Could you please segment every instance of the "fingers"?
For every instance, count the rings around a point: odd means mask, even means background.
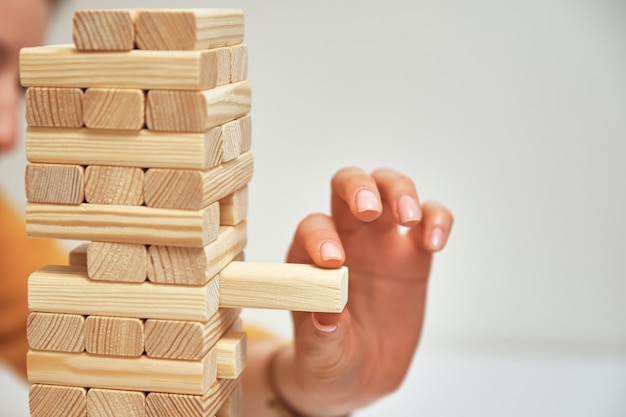
[[[321,267],[330,268],[337,268],[343,265],[345,257],[344,251],[342,246],[333,221],[329,216],[317,213],[308,216],[300,222],[297,229],[291,246],[288,254],[287,261],[293,263],[310,263],[312,262]]]
[[[419,246],[423,249],[432,252],[436,252],[442,250],[445,246],[449,237],[454,220],[452,213],[445,207],[439,203],[435,202],[425,202],[422,206],[423,216],[422,221],[416,226],[412,228],[410,232]]]

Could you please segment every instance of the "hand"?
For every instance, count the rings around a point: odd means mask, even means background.
[[[413,182],[407,177],[389,169],[380,169],[369,175],[357,168],[346,168],[337,172],[332,181],[332,217],[321,214],[312,214],[300,222],[288,255],[288,262],[314,263],[321,267],[336,268],[344,264],[349,267],[349,297],[346,309],[340,314],[293,313],[295,340],[294,348],[281,351],[274,363],[277,389],[286,402],[300,413],[314,417],[330,417],[342,415],[364,406],[397,389],[404,378],[416,349],[422,328],[427,285],[433,253],[445,246],[453,221],[451,213],[438,203],[428,202],[420,205]],[[407,227],[401,231],[399,225]]]

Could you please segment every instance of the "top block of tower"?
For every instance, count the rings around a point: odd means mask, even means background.
[[[80,10],[75,13],[73,23],[73,39],[77,49],[87,51],[127,51],[135,48],[149,50],[192,50],[209,49],[240,44],[243,40],[244,32],[244,18],[243,11],[236,9],[209,9],[155,10]]]

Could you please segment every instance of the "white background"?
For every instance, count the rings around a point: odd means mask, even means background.
[[[50,43],[71,43],[71,18],[74,8],[123,7],[236,7],[244,9],[253,95],[253,147],[257,163],[251,189],[248,260],[282,261],[297,222],[310,211],[328,211],[329,179],[339,167],[356,164],[368,170],[388,165],[409,174],[416,182],[422,199],[439,199],[451,208],[457,220],[447,249],[437,256],[432,274],[425,333],[408,378],[398,393],[359,413],[357,417],[392,416],[626,416],[626,163],[626,2],[615,0],[498,0],[334,1],[136,1],[65,1],[51,31]],[[26,389],[4,372],[0,380],[0,417],[27,416]],[[23,155],[0,160],[2,184],[19,204],[23,204]],[[287,313],[248,311],[245,316],[289,337],[290,323]]]

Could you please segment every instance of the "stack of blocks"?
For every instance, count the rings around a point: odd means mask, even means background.
[[[238,384],[246,360],[246,335],[242,330],[239,311],[243,307],[335,312],[342,310],[347,300],[347,270],[321,270],[308,265],[241,262],[246,241],[247,185],[253,174],[250,115],[251,91],[247,76],[247,48],[243,44],[243,12],[229,9],[191,9],[187,10],[80,10],[74,15],[74,45],[25,48],[20,55],[21,83],[26,86],[27,128],[26,212],[27,232],[32,236],[91,241],[72,251],[69,266],[46,266],[29,277],[28,368],[31,416],[95,417],[128,416],[234,417],[240,414],[241,391]]]

